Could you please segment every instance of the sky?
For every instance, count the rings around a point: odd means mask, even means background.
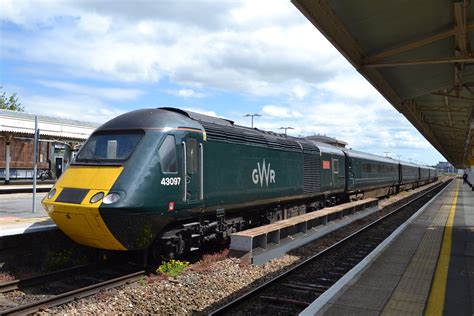
[[[241,125],[250,126],[250,118],[243,115],[258,113],[254,123],[256,128],[281,132],[280,127],[294,127],[287,133],[293,136],[326,135],[348,142],[348,147],[375,154],[432,165],[445,160],[414,127],[381,96],[288,0],[235,1],[111,0],[72,0],[50,1],[28,0],[0,0],[0,85],[8,96],[16,92],[20,102],[29,113],[102,123],[120,114],[140,108],[175,107],[230,119]]]

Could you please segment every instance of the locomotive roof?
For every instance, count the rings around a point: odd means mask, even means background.
[[[312,140],[307,138],[309,142],[310,142],[317,146],[321,152],[325,153],[329,153],[341,155],[343,156],[344,155],[344,151],[340,148],[329,144],[316,141]]]
[[[399,161],[400,164],[404,166],[418,167],[422,167],[422,166],[409,162],[403,161]]]
[[[181,116],[186,117],[200,124],[205,130],[209,140],[225,141],[231,143],[248,143],[260,146],[264,146],[269,148],[299,151],[318,152],[318,149],[315,145],[304,139],[289,136],[282,134],[247,127],[234,124],[233,121],[201,114],[190,111],[167,107],[159,109],[175,113]]]
[[[164,110],[178,113],[186,116],[196,121],[205,122],[222,125],[227,126],[232,126],[234,125],[234,121],[233,121],[226,119],[215,117],[194,112],[175,108],[167,107],[161,107],[163,108],[158,108]]]
[[[349,155],[347,156],[352,157],[365,159],[394,164],[398,164],[398,161],[396,161],[391,158],[379,156],[374,154],[366,153],[354,150],[346,149],[343,150]]]
[[[196,121],[188,118],[178,113],[161,109],[154,109],[151,108],[147,109],[143,109],[137,110],[123,114],[105,123],[98,128],[97,131],[131,129],[145,129],[168,128],[193,128],[203,130],[203,126]]]

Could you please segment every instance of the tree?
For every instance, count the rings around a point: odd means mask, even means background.
[[[22,104],[18,102],[18,98],[15,92],[11,96],[7,97],[5,92],[3,90],[0,95],[0,109],[10,110],[15,111],[23,112],[25,108],[20,105]],[[0,92],[2,88],[4,87],[0,87]]]

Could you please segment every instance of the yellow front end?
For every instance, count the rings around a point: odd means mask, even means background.
[[[42,202],[45,209],[53,220],[62,231],[77,243],[88,246],[98,248],[114,250],[127,250],[113,235],[107,227],[102,218],[99,212],[99,207],[103,201],[100,200],[95,203],[90,202],[92,196],[99,192],[103,192],[105,197],[123,170],[123,166],[73,166],[68,168],[55,185],[56,192],[51,198],[45,197]],[[62,191],[67,188],[85,189],[89,190],[80,204],[72,203],[56,202]]]

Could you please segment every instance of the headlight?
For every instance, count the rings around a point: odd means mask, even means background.
[[[116,202],[120,199],[120,195],[116,193],[108,193],[103,200],[103,203],[106,204],[111,204]]]
[[[48,194],[47,196],[49,200],[50,198],[51,200],[52,196],[53,198],[57,190],[55,189],[57,188],[53,188]]]
[[[91,197],[90,202],[91,204],[95,203],[99,201],[104,197],[104,193],[103,192],[99,192],[97,193]]]

